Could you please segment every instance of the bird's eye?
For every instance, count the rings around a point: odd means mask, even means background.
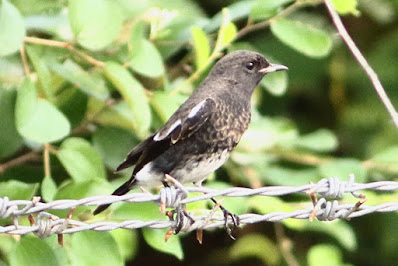
[[[252,70],[254,67],[254,63],[252,62],[248,62],[250,63],[246,64],[246,67],[248,70]]]

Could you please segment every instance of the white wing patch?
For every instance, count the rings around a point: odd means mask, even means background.
[[[205,104],[207,99],[206,99],[202,101],[193,108],[190,112],[188,116],[188,118],[191,118],[195,116]]]
[[[158,132],[153,138],[154,141],[160,141],[162,140],[170,134],[175,128],[181,124],[181,120],[179,119],[169,127],[167,131],[165,133],[163,130]]]

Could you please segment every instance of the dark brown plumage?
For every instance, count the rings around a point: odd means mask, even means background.
[[[227,159],[230,153],[236,146],[247,129],[250,122],[250,99],[254,90],[265,74],[276,71],[288,69],[281,65],[271,64],[259,53],[241,50],[228,54],[217,62],[207,77],[192,94],[169,119],[164,126],[137,146],[130,152],[125,160],[116,170],[119,171],[135,165],[131,178],[114,192],[113,195],[122,195],[127,193],[133,185],[152,187],[162,184],[165,174],[169,174],[182,183],[192,182],[198,185],[211,173],[220,167]],[[93,213],[98,214],[110,205],[101,205]]]

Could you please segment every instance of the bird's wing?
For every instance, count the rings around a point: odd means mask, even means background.
[[[190,108],[190,105],[183,106],[168,120],[164,126],[137,146],[130,152],[125,160],[116,170],[116,172],[136,164],[136,168],[134,169],[134,173],[138,172],[144,165],[158,157],[170,147],[179,141],[189,137],[203,125],[211,115],[216,104],[214,100],[210,98],[208,98]]]

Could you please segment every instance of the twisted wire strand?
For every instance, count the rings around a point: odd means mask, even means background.
[[[262,215],[250,213],[239,215],[241,225],[263,222],[277,222],[290,218],[301,219],[316,218],[320,220],[349,219],[373,213],[390,212],[398,212],[398,202],[391,202],[373,206],[358,204],[339,204],[338,200],[328,201],[324,198],[340,198],[346,193],[350,193],[355,197],[363,199],[364,195],[357,192],[361,190],[392,191],[398,190],[398,182],[392,181],[382,181],[363,184],[354,182],[355,176],[351,174],[348,181],[342,181],[336,177],[321,180],[317,183],[300,186],[273,186],[254,189],[238,187],[234,187],[221,190],[202,187],[184,187],[175,180],[170,179],[175,187],[162,188],[158,196],[150,193],[133,193],[122,196],[96,196],[75,200],[71,199],[59,200],[46,203],[38,202],[37,198],[32,200],[10,200],[6,197],[0,199],[0,220],[11,217],[15,220],[13,225],[5,226],[0,226],[0,233],[21,235],[33,233],[42,238],[55,234],[69,234],[87,230],[102,231],[108,231],[122,228],[127,229],[150,228],[155,229],[174,228],[176,221],[172,220],[154,220],[150,221],[128,220],[121,222],[104,221],[90,224],[67,218],[59,218],[46,212],[52,210],[70,209],[79,206],[94,206],[119,202],[146,202],[165,203],[166,207],[175,207],[220,196],[227,197],[268,196],[279,196],[297,193],[311,194],[316,193],[323,197],[314,203],[313,209],[306,209],[294,211],[289,213],[283,212],[275,212]],[[209,216],[194,216],[194,222],[183,221],[183,227],[181,231],[187,232],[199,229],[213,229],[224,225],[224,217],[213,213]],[[18,225],[17,217],[38,213],[35,224],[31,226],[24,226]],[[205,194],[188,198],[189,192],[199,192]]]

